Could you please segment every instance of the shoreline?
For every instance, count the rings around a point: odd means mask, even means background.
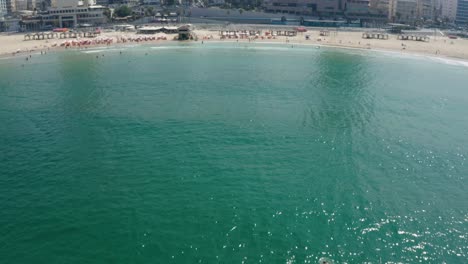
[[[363,32],[340,32],[334,36],[320,37],[316,40],[305,40],[303,35],[311,35],[315,37],[318,31],[309,31],[304,33],[300,33],[294,37],[278,37],[274,39],[221,39],[218,37],[211,37],[219,33],[217,31],[203,30],[194,30],[197,36],[205,36],[195,41],[186,41],[180,42],[176,40],[172,40],[173,35],[164,35],[169,38],[166,40],[153,40],[138,42],[113,42],[109,44],[95,44],[81,47],[73,46],[66,48],[57,44],[59,42],[71,41],[75,39],[31,40],[23,40],[24,34],[0,35],[0,44],[7,38],[11,39],[0,53],[0,60],[6,60],[34,54],[40,54],[41,51],[52,52],[72,50],[74,51],[81,50],[105,48],[115,48],[129,46],[164,45],[171,45],[183,43],[191,43],[196,44],[207,43],[238,43],[259,44],[282,45],[286,46],[291,45],[310,47],[319,47],[366,51],[373,51],[408,56],[423,57],[436,60],[451,60],[460,64],[468,65],[468,40],[461,39],[451,40],[446,37],[440,37],[429,42],[404,41],[393,39],[388,40],[366,39],[358,38]],[[106,32],[101,37],[115,39],[133,37],[158,36],[158,34],[150,35],[138,35],[133,33],[117,32]],[[206,36],[210,36],[208,40]],[[51,46],[53,44],[57,46]]]

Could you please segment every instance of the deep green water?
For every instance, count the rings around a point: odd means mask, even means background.
[[[394,54],[320,48],[258,45],[245,47],[237,44],[199,44],[191,46],[140,47],[94,53],[74,51],[34,56],[29,63],[19,58],[0,61],[0,263],[317,263],[322,256],[338,263],[417,263],[468,263],[468,67],[422,58],[400,57]]]

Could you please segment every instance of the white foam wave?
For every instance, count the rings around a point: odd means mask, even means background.
[[[155,47],[150,47],[151,49],[162,50],[169,50],[182,49],[193,48],[190,46],[153,46]]]
[[[468,67],[468,61],[459,60],[455,59],[446,58],[436,57],[429,57],[433,60],[437,62],[438,62],[450,65],[459,66]]]
[[[119,51],[123,49],[117,49],[113,48],[111,49],[100,49],[84,50],[80,51],[83,53],[90,54],[95,53],[108,52]]]

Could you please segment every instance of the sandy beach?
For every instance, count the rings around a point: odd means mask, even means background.
[[[380,39],[362,39],[362,32],[342,31],[330,31],[330,36],[320,36],[320,29],[312,29],[293,37],[277,36],[274,38],[267,38],[263,33],[268,30],[262,30],[262,35],[257,38],[243,39],[222,39],[218,30],[206,29],[199,29],[195,28],[193,31],[198,38],[197,42],[220,41],[255,42],[269,42],[295,44],[307,44],[351,48],[381,50],[413,54],[436,56],[468,60],[468,40],[462,39],[449,39],[448,37],[440,35],[436,36],[429,36],[429,42],[424,42],[407,40],[403,41],[397,39],[397,35],[389,35],[389,39],[384,40]],[[76,39],[24,40],[24,34],[13,34],[11,35],[0,35],[0,56],[19,56],[24,53],[35,52],[58,49],[65,49],[63,43],[67,41],[82,41],[86,38]],[[92,42],[89,46],[108,45],[118,45],[124,43],[122,40],[129,40],[132,42],[140,42],[144,43],[153,42],[157,43],[173,41],[175,35],[156,34],[154,35],[142,35],[131,32],[104,32],[99,37],[86,39]],[[76,45],[68,48],[78,48]],[[160,40],[165,36],[167,40]],[[305,39],[307,34],[310,39]],[[103,43],[103,39],[108,41]]]

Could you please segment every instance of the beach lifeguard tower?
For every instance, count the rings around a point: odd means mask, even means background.
[[[189,24],[181,26],[178,29],[178,40],[187,40],[191,39],[191,25]]]

